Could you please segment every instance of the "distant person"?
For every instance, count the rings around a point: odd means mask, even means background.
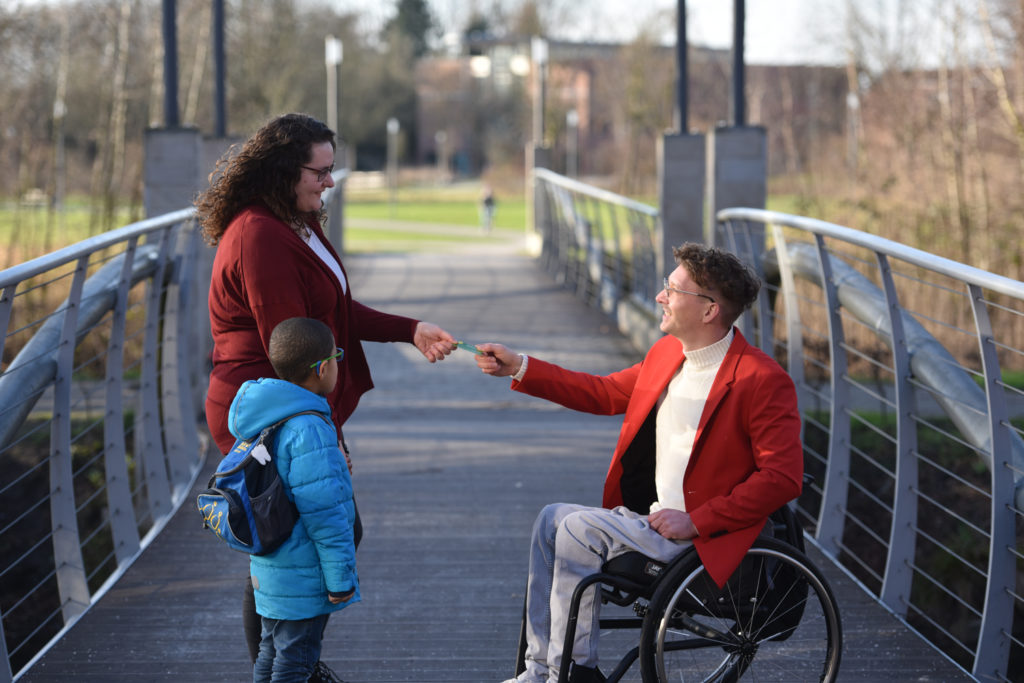
[[[776,509],[799,495],[802,484],[803,458],[796,395],[792,379],[775,360],[748,344],[733,323],[756,299],[761,282],[731,253],[690,243],[673,251],[678,266],[666,279],[656,299],[662,309],[660,328],[665,335],[653,345],[642,362],[606,377],[577,372],[515,353],[500,344],[478,343],[477,365],[487,374],[513,377],[511,388],[579,411],[625,417],[606,478],[602,508],[564,503],[549,505],[540,512],[532,533],[527,594],[526,669],[516,683],[556,682],[561,667],[570,666],[570,683],[596,683],[605,680],[597,670],[598,603],[593,590],[584,592],[572,653],[562,653],[570,599],[579,580],[598,571],[608,559],[634,550],[665,563],[693,544],[710,576],[721,585],[728,579]]]
[[[306,683],[318,664],[328,615],[360,600],[355,557],[355,512],[350,474],[330,418],[331,408],[325,397],[334,390],[339,374],[338,357],[344,350],[336,348],[330,328],[318,320],[296,317],[278,323],[269,339],[269,357],[277,377],[245,381],[229,408],[229,429],[236,438],[254,440],[264,428],[300,411],[314,411],[322,416],[307,413],[288,420],[275,432],[272,456],[288,498],[293,501],[300,515],[289,538],[269,555],[250,555],[250,571],[255,592],[255,608],[261,619],[261,639],[253,673],[253,683]]]
[[[326,324],[345,353],[339,365],[338,383],[326,396],[341,446],[348,456],[341,428],[356,407],[361,395],[373,387],[370,371],[360,341],[413,343],[431,363],[443,358],[452,351],[454,338],[437,325],[375,310],[354,300],[343,263],[321,230],[325,215],[321,194],[333,185],[335,133],[320,121],[306,115],[292,113],[273,118],[236,150],[229,151],[218,163],[209,188],[196,198],[197,218],[207,242],[217,247],[208,299],[213,340],[212,367],[205,407],[210,432],[222,453],[231,448],[234,440],[227,424],[231,401],[244,381],[275,375],[267,353],[271,331],[284,319],[309,316]],[[259,642],[259,618],[253,607],[252,587],[247,586],[243,603],[243,618],[250,655],[255,661]],[[357,546],[362,532],[357,511],[355,529]]]
[[[485,184],[482,191],[480,212],[481,214],[481,227],[484,233],[489,234],[493,226],[493,222],[496,204],[496,202],[493,190],[490,186]]]

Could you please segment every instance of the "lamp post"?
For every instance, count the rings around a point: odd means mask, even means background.
[[[400,130],[400,122],[394,117],[390,117],[387,122],[387,170],[389,190],[390,212],[390,217],[394,219],[397,184],[397,137]]]
[[[343,49],[342,40],[328,34],[325,38],[325,63],[327,71],[326,93],[327,101],[327,119],[328,127],[337,134],[338,130],[338,85],[339,67],[343,58]]]
[[[214,0],[212,7],[212,22],[215,96],[214,101],[215,116],[214,133],[217,138],[225,138],[227,134],[226,80],[227,76],[225,42],[224,38],[225,30],[225,17],[224,0]]]
[[[180,124],[178,105],[178,73],[176,19],[176,0],[162,0],[162,30],[164,53],[164,124],[166,128],[171,129],[178,128]]]
[[[577,177],[579,167],[578,136],[579,116],[576,109],[570,109],[566,114],[567,139],[566,142],[566,176],[573,178]]]
[[[447,147],[448,139],[448,135],[446,130],[438,130],[435,134],[436,157],[438,185],[446,181],[448,169],[448,151]]]
[[[544,119],[546,76],[548,57],[548,41],[538,36],[534,36],[531,41],[531,51],[534,68],[534,84],[535,88],[533,112],[533,135],[535,148],[544,145]]]

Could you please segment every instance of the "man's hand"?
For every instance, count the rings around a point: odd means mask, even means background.
[[[663,508],[649,515],[648,520],[651,528],[667,539],[676,540],[689,540],[697,536],[698,532],[693,523],[688,513],[675,509]]]
[[[474,357],[479,368],[486,374],[499,377],[515,375],[520,368],[522,361],[519,355],[501,344],[489,343],[477,344],[477,348],[484,353]]]
[[[447,332],[435,324],[427,322],[419,322],[415,329],[413,343],[430,362],[442,360],[454,350],[456,340]]]

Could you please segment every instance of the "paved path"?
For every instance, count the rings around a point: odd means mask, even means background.
[[[355,485],[366,534],[358,555],[364,601],[332,617],[328,627],[323,658],[350,682],[489,683],[511,675],[523,595],[528,535],[537,510],[557,499],[598,505],[603,478],[620,419],[577,414],[509,391],[508,380],[481,375],[467,352],[458,351],[442,363],[431,365],[408,345],[366,344],[377,387],[366,396],[345,429],[355,458]],[[199,681],[245,681],[251,678],[238,612],[247,558],[227,550],[200,528],[198,516],[188,503],[107,596],[22,680],[38,682]],[[359,256],[348,259],[353,288],[362,303],[437,322],[470,343],[494,340],[575,368],[601,373],[619,369],[641,357],[599,314],[584,308],[514,249],[491,249],[474,253]],[[970,680],[881,610],[843,575],[820,560],[840,598],[847,640],[840,680],[845,682]]]

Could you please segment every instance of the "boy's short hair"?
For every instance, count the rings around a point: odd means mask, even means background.
[[[713,292],[722,309],[724,320],[731,325],[757,298],[762,283],[754,271],[731,252],[715,247],[710,247],[695,243],[685,243],[679,247],[672,249],[677,263],[685,268],[695,283],[704,289]]]
[[[301,317],[293,317],[280,322],[273,330],[270,337],[268,348],[269,359],[279,378],[294,383],[301,383],[309,376],[315,363],[331,355],[335,350],[333,334],[324,323],[316,319]]]

